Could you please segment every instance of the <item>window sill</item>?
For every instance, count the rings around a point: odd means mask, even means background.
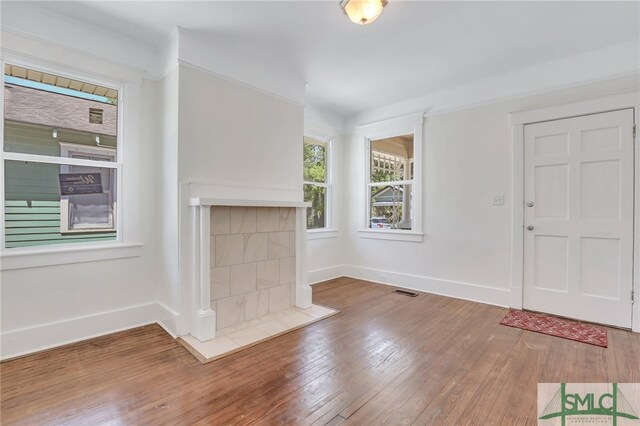
[[[323,228],[321,229],[317,229],[307,230],[307,239],[310,240],[322,239],[333,238],[337,238],[339,230],[335,229],[327,228]]]
[[[360,229],[356,232],[358,232],[360,238],[403,241],[412,242],[422,242],[424,234],[419,232],[411,231],[389,230]]]
[[[141,253],[142,244],[126,244],[117,242],[110,244],[89,245],[87,244],[78,244],[71,247],[47,247],[3,249],[0,255],[0,271],[31,268],[106,260],[139,257]]]

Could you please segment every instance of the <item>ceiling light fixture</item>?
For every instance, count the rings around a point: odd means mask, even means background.
[[[373,22],[381,13],[383,9],[387,4],[387,0],[342,0],[340,4],[341,7],[350,20],[355,23],[361,25],[365,25]]]

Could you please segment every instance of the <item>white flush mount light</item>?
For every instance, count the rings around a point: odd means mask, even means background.
[[[374,21],[381,13],[383,9],[387,4],[387,0],[342,0],[340,6],[352,22],[361,25],[365,25]]]

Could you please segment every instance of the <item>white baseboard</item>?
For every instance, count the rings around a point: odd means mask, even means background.
[[[176,311],[159,302],[147,303],[124,308],[11,331],[0,334],[0,360],[4,360],[55,347],[156,322],[175,338],[177,334],[179,315]],[[511,289],[490,287],[474,284],[436,279],[428,277],[381,270],[353,265],[336,265],[336,266],[309,271],[309,282],[313,284],[344,276],[425,292],[499,306],[510,306]],[[385,282],[381,281],[381,276],[387,277]]]
[[[510,306],[511,289],[485,286],[469,283],[438,279],[424,276],[401,273],[370,268],[353,265],[342,265],[343,276],[375,282],[388,285],[461,299],[504,307]],[[381,281],[381,276],[385,277],[387,281]]]
[[[177,338],[178,323],[180,315],[179,313],[160,302],[156,302],[156,313],[155,318],[158,324],[169,334],[174,338]]]
[[[4,360],[51,348],[107,334],[157,322],[161,317],[165,323],[161,325],[171,334],[171,329],[175,330],[176,317],[174,312],[161,304],[153,302],[146,304],[136,305],[116,310],[59,321],[26,328],[9,331],[0,334],[0,360]]]
[[[331,267],[313,270],[308,272],[308,276],[309,284],[312,285],[325,281],[337,278],[344,276],[343,269],[343,265],[339,265]]]

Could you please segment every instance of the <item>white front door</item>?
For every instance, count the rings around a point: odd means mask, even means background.
[[[526,125],[524,129],[525,150],[524,285],[523,308],[538,311],[582,320],[630,328],[632,311],[633,239],[634,187],[633,109],[622,110]]]

